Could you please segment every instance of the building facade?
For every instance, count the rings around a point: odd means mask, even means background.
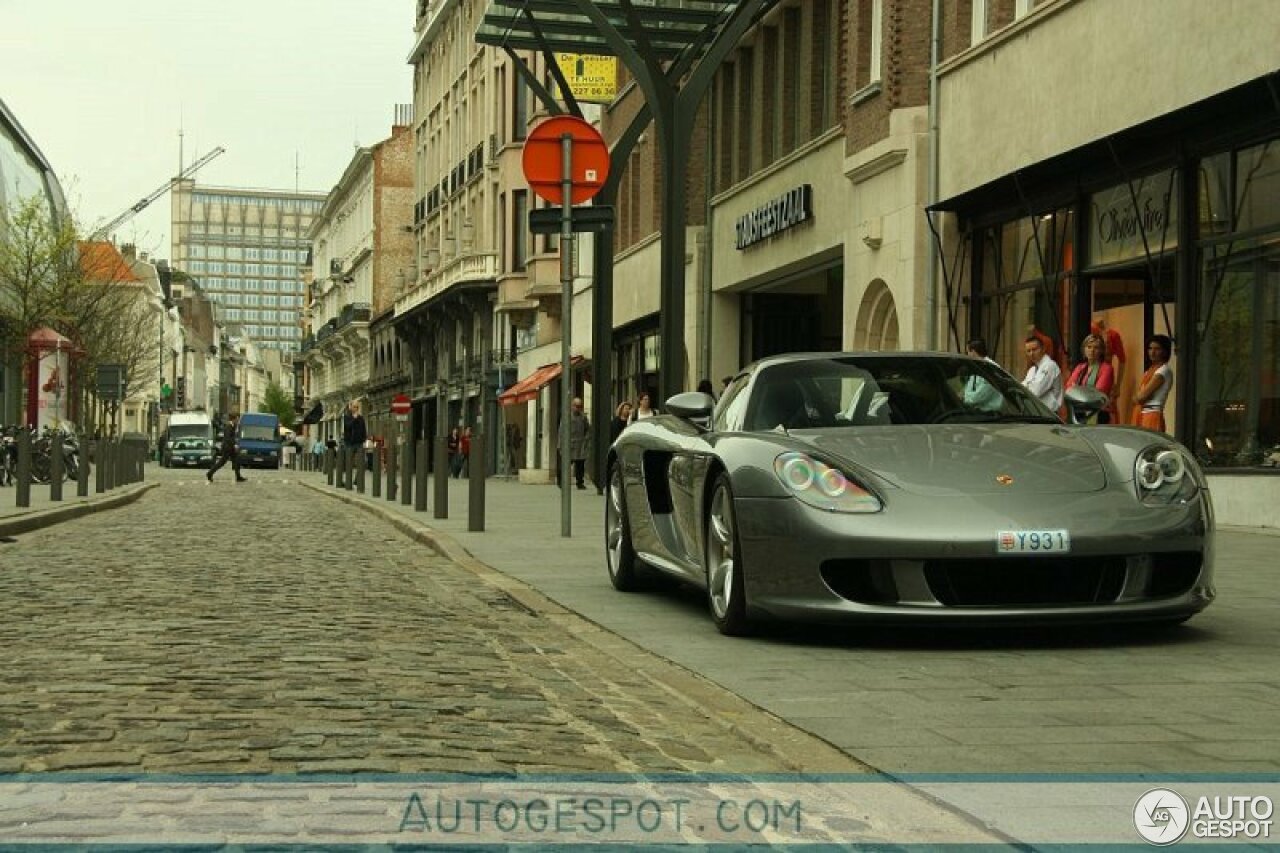
[[[7,106],[0,99],[0,211],[9,210],[28,199],[35,198],[48,210],[50,223],[57,222],[68,214],[63,190],[50,164]],[[4,327],[0,309],[0,424],[16,424],[23,419],[23,344],[12,339],[21,333]],[[5,239],[5,217],[0,215],[0,241]],[[0,284],[0,301],[10,298]]]
[[[397,119],[389,138],[373,146],[358,150],[309,229],[310,259],[306,320],[310,327],[301,351],[308,367],[310,400],[324,403],[325,418],[319,426],[319,438],[341,438],[341,415],[351,401],[362,402],[370,436],[381,437],[391,428],[390,398],[408,388],[404,382],[385,382],[391,371],[381,369],[391,361],[385,332],[374,341],[371,320],[386,313],[405,289],[416,249],[412,228],[414,173],[410,106],[397,108]]]
[[[533,239],[528,230],[528,212],[534,203],[520,166],[523,139],[537,114],[530,91],[508,56],[495,48],[476,45],[473,37],[485,5],[481,0],[419,0],[415,23],[416,41],[408,60],[414,65],[415,203],[413,225],[417,240],[416,269],[409,288],[396,302],[392,324],[398,342],[399,362],[389,362],[387,369],[406,373],[414,402],[409,436],[434,439],[458,425],[487,434],[485,464],[490,471],[532,469],[545,481],[549,458],[539,450],[554,430],[550,417],[559,383],[551,376],[537,391],[534,401],[499,407],[496,393],[532,371],[535,361],[559,359],[559,351],[538,353],[539,346],[560,340],[559,250],[555,240]],[[530,59],[535,75],[546,71]],[[517,364],[519,354],[530,364]]]
[[[308,229],[324,204],[324,193],[200,186],[188,178],[175,183],[171,193],[172,264],[200,280],[204,291],[221,309],[220,321],[239,326],[262,347],[297,351],[303,338],[300,319],[304,296],[299,268],[306,262]]]
[[[1275,7],[1263,0],[1208,6],[1188,0],[1118,5],[1097,0],[1051,0],[1036,4],[1003,29],[980,38],[960,14],[948,20],[950,49],[938,69],[939,115],[938,208],[946,218],[946,277],[960,334],[980,334],[993,343],[994,355],[1012,371],[1022,366],[1017,354],[1028,331],[1037,329],[1051,337],[1064,364],[1078,359],[1081,339],[1092,330],[1106,335],[1113,364],[1122,369],[1119,418],[1134,424],[1130,403],[1145,370],[1144,344],[1154,334],[1172,337],[1174,387],[1164,409],[1168,429],[1195,453],[1207,470],[1220,520],[1241,524],[1276,524],[1271,509],[1280,497],[1280,146],[1280,57],[1265,21],[1275,19]]]

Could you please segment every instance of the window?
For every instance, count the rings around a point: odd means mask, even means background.
[[[972,0],[971,15],[971,36],[970,44],[976,44],[985,38],[988,33],[988,0]]]
[[[868,83],[876,83],[881,80],[883,25],[883,0],[871,0],[870,17],[869,54]]]
[[[740,181],[751,175],[751,162],[752,116],[758,115],[757,111],[748,109],[743,111],[743,117],[737,135],[738,142],[735,154],[735,178]],[[740,50],[740,61],[738,65],[739,87],[738,103],[744,105],[753,104],[754,55],[751,47],[745,47]]]
[[[513,195],[512,238],[512,271],[525,271],[527,262],[528,235],[527,224],[528,216],[527,191],[523,190],[515,190]]]
[[[526,138],[528,117],[528,100],[529,90],[523,79],[515,75],[515,88],[512,111],[513,133],[513,139],[522,140]]]

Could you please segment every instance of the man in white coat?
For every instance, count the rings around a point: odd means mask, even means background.
[[[1028,365],[1028,370],[1023,381],[1024,387],[1034,395],[1052,411],[1058,413],[1063,403],[1063,382],[1060,367],[1046,352],[1043,344],[1036,336],[1028,336],[1024,342],[1024,349]]]

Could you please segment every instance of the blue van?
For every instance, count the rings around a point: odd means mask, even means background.
[[[279,468],[281,459],[281,445],[278,416],[272,413],[244,413],[240,418],[237,435],[237,443],[239,460],[242,467]]]

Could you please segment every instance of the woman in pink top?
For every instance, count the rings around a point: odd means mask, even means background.
[[[1097,415],[1097,422],[1101,424],[1113,423],[1114,419],[1114,401],[1112,397],[1112,391],[1114,384],[1114,374],[1112,366],[1107,358],[1105,343],[1099,335],[1091,333],[1084,338],[1081,346],[1086,360],[1075,367],[1068,379],[1065,388],[1069,389],[1078,385],[1092,387],[1108,395],[1113,400]]]

